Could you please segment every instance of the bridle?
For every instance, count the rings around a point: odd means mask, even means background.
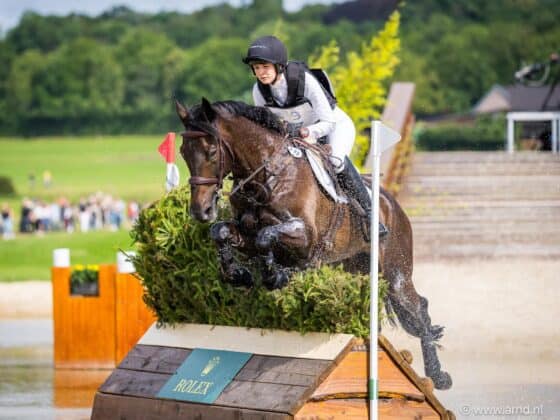
[[[216,129],[210,124],[202,122],[192,122],[189,124],[198,130],[189,130],[182,133],[183,139],[191,139],[209,136],[215,139],[217,146],[218,160],[219,164],[218,171],[218,177],[213,177],[191,176],[188,181],[191,186],[212,185],[217,185],[217,189],[221,190],[223,185],[223,181],[225,177],[225,150],[229,154],[233,165],[235,158],[231,146],[223,137],[219,136]],[[279,147],[257,168],[246,178],[240,181],[228,195],[231,196],[243,189],[245,185],[252,181],[256,175],[266,168],[272,158],[282,147]],[[284,141],[280,144],[283,146],[289,136],[285,136]]]
[[[234,156],[230,145],[226,140],[219,136],[214,128],[210,125],[207,127],[203,127],[208,131],[196,130],[190,130],[182,133],[182,137],[185,139],[199,138],[209,136],[215,139],[217,144],[218,162],[218,177],[213,177],[191,176],[188,181],[191,186],[210,185],[217,185],[218,190],[221,190],[225,176],[225,162],[226,150],[229,155],[233,164]]]

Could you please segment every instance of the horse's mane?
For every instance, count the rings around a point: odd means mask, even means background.
[[[252,106],[240,101],[227,100],[229,101],[223,101],[215,102],[211,105],[220,111],[225,111],[235,116],[242,116],[259,125],[283,135],[285,134],[285,128],[281,120],[266,107]],[[199,120],[204,118],[201,105],[196,105],[191,111],[194,120]]]

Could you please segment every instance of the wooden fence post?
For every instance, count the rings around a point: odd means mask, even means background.
[[[65,267],[56,265],[52,267],[54,342],[54,363],[56,368],[113,368],[115,361],[116,336],[115,331],[115,265],[99,265],[99,296],[74,296],[70,294],[70,281],[71,269],[69,265]]]
[[[154,314],[146,305],[143,301],[144,289],[139,279],[133,274],[135,270],[132,264],[127,262],[125,254],[119,253],[117,257],[116,294],[116,338],[115,365],[118,365],[152,324],[157,320]]]

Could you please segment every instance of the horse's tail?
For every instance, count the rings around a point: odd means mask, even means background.
[[[397,327],[397,316],[392,306],[389,296],[387,294],[384,299],[384,305],[386,317],[389,324],[393,327]]]

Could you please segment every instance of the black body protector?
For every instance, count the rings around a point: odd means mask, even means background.
[[[284,76],[287,82],[288,91],[286,104],[281,105],[276,102],[273,97],[270,86],[257,81],[258,88],[264,99],[268,108],[288,125],[288,130],[290,134],[296,134],[301,127],[308,126],[317,122],[316,118],[314,117],[312,107],[309,100],[305,96],[305,74],[308,73],[317,79],[332,109],[336,107],[336,101],[330,81],[324,71],[320,69],[309,69],[305,63],[296,61],[289,61],[284,71]]]
[[[297,135],[301,127],[308,126],[316,122],[310,102],[304,95],[305,85],[305,77],[306,71],[317,79],[332,109],[334,109],[337,103],[332,86],[325,72],[320,69],[309,69],[305,63],[293,61],[287,64],[285,72],[288,88],[287,102],[283,107],[274,100],[270,86],[257,81],[258,88],[266,102],[266,106],[275,114],[287,124],[290,135]],[[368,241],[370,237],[369,231],[371,210],[371,200],[369,192],[365,186],[361,177],[349,159],[346,156],[344,170],[337,177],[342,189],[357,201],[361,211],[361,215],[365,223],[363,227],[364,235]],[[388,235],[388,230],[384,224],[379,222],[379,237],[383,238]],[[326,142],[325,137],[318,142]]]

